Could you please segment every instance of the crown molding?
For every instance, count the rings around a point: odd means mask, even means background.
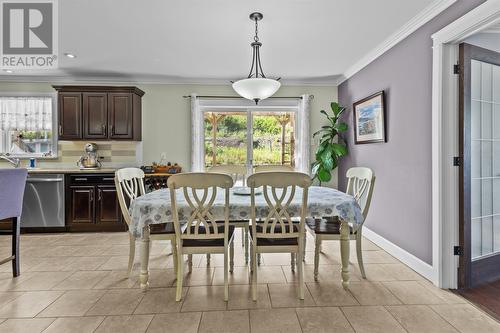
[[[418,29],[445,10],[458,0],[437,0],[426,7],[409,21],[401,28],[363,57],[353,65],[346,70],[336,83],[338,85],[345,81],[364,68]]]

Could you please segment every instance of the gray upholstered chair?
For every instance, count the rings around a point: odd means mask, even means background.
[[[20,230],[20,219],[22,210],[23,198],[27,175],[27,169],[0,169],[0,220],[8,219],[12,219],[12,231],[2,231],[0,234],[12,234],[12,254],[10,257],[0,260],[0,265],[12,260],[13,276],[16,277],[20,275],[20,256],[19,252]]]

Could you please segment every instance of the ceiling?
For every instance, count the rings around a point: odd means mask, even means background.
[[[259,26],[263,69],[268,77],[282,77],[286,84],[334,84],[344,72],[405,25],[410,20],[437,1],[433,0],[272,0],[177,0],[173,1],[157,0],[142,1],[130,0],[59,0],[59,69],[48,72],[17,72],[10,74],[2,73],[0,79],[55,79],[128,82],[203,83],[223,83],[245,77],[248,73],[251,59],[250,43],[253,37],[254,27],[248,16],[252,11],[260,11],[265,15]],[[63,55],[67,52],[75,54],[78,58],[70,59]]]

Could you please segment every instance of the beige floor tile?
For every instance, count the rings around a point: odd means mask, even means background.
[[[250,322],[251,332],[266,333],[301,333],[302,331],[300,325],[295,309],[260,309],[258,310],[250,310]]]
[[[342,310],[345,315],[356,332],[357,333],[401,333],[405,332],[401,325],[397,322],[385,308],[381,306],[361,306],[357,307],[343,307]]]
[[[126,256],[117,256],[109,257],[108,260],[101,265],[97,268],[95,269],[102,270],[127,270],[128,268],[128,255]]]
[[[341,263],[340,257],[340,253],[335,252],[333,253],[327,250],[323,251],[325,252],[320,253],[319,261],[319,265],[340,265]],[[306,264],[308,264],[313,265],[314,261],[314,251],[307,251],[305,257],[306,261],[305,259]]]
[[[400,263],[399,261],[385,251],[363,251],[362,255],[363,257],[363,262],[366,264],[396,264]],[[350,253],[350,261],[357,264],[358,262],[355,247],[352,247]]]
[[[415,281],[424,279],[420,275],[401,263],[396,264],[365,264],[365,270],[368,281],[379,281],[377,282],[386,281]],[[356,263],[354,267],[356,274],[359,274],[359,269]]]
[[[286,279],[282,269],[281,266],[260,266],[257,270],[257,283],[260,284],[270,284],[275,283],[282,284],[286,283]]]
[[[337,281],[341,281],[341,265],[321,265],[318,270],[318,281],[328,282]],[[304,282],[315,282],[314,277],[314,265],[304,265]],[[283,269],[286,279],[288,283],[296,283],[298,280],[298,276],[296,272],[292,272],[288,267],[284,266]],[[350,281],[361,281],[361,276],[357,274],[357,271],[352,269],[351,265],[350,274]]]
[[[185,297],[181,310],[182,312],[205,311],[226,310],[226,303],[224,300],[224,286],[199,286],[197,287],[190,287]]]
[[[148,328],[146,333],[197,333],[201,317],[201,312],[194,312],[192,313],[177,313],[163,314],[155,315]]]
[[[401,304],[401,301],[396,298],[392,293],[379,282],[354,282],[350,284],[349,289],[350,291],[361,305],[394,305]]]
[[[150,270],[149,286],[151,289],[156,288],[161,288],[176,287],[176,275],[173,269],[167,269],[165,270]],[[139,273],[138,272],[132,276],[138,281],[138,277]],[[134,287],[140,287],[139,281]]]
[[[444,299],[439,297],[420,284],[416,281],[394,281],[390,282],[383,282],[383,285],[393,294],[400,300],[405,304],[441,304],[446,303]]]
[[[111,272],[107,271],[77,271],[57,285],[52,289],[57,290],[72,290],[87,289],[91,289],[107,276]]]
[[[150,256],[149,267],[151,269],[162,269],[173,268],[173,256],[169,254],[168,255],[164,254],[160,255],[154,255]],[[127,258],[127,266],[128,264],[128,256]]]
[[[235,332],[242,333],[250,333],[249,316],[248,310],[240,310],[238,311],[217,311],[203,312],[198,332],[201,333],[210,333],[214,332],[223,333],[231,333]]]
[[[82,316],[102,297],[105,292],[101,290],[78,290],[74,291],[68,291],[39,314],[38,317],[55,317],[78,316]]]
[[[228,279],[228,283],[231,285],[240,285],[249,284],[250,279],[249,272],[249,268],[244,266],[239,267],[235,266],[232,273],[229,272]],[[224,269],[220,267],[216,267],[212,283],[212,285],[224,285]]]
[[[411,333],[448,333],[459,332],[447,322],[426,305],[399,305],[397,306],[386,306],[386,308],[407,331]]]
[[[134,286],[138,286],[138,276],[133,274],[129,279],[127,271],[112,271],[96,284],[92,289],[120,289],[133,288]],[[150,288],[153,284],[157,279],[155,275],[150,273]],[[156,272],[157,271],[151,271]]]
[[[257,301],[252,300],[251,285],[233,285],[229,286],[229,300],[227,306],[229,310],[244,309],[258,309],[271,308],[270,298],[267,285],[258,284],[257,287]]]
[[[182,299],[180,302],[176,302],[175,298],[176,290],[175,288],[159,288],[157,289],[151,289],[147,290],[144,296],[134,312],[134,314],[151,314],[162,313],[179,312],[181,308],[182,304]],[[183,288],[183,297],[184,299],[188,288]]]
[[[340,309],[336,307],[317,307],[315,308],[297,308],[296,311],[303,333],[327,333],[329,332],[346,333],[354,332],[351,326]]]
[[[0,325],[0,333],[23,333],[27,332],[32,333],[37,333],[41,332],[47,328],[56,318],[31,318],[29,319],[9,319],[4,322]]]
[[[109,248],[111,248],[111,245],[105,245],[101,246],[97,245],[82,245],[75,247],[78,249],[72,253],[72,256],[80,256],[87,257],[104,256],[103,252],[104,252]]]
[[[288,269],[291,269],[291,257],[290,253],[264,253],[262,254],[263,264],[265,266],[288,266]]]
[[[343,289],[340,283],[326,283],[321,282],[317,283],[308,283],[306,284],[317,306],[332,306],[353,305],[357,305],[359,304],[350,292]]]
[[[94,333],[113,333],[117,332],[122,333],[145,333],[148,327],[153,318],[153,315],[134,315],[130,316],[111,316],[107,317],[100,325]]]
[[[43,333],[90,333],[94,332],[104,319],[104,317],[75,317],[59,318],[54,321]]]
[[[220,268],[224,267],[224,255],[222,254],[212,254],[211,257],[210,263],[208,266],[206,258],[202,258],[199,262],[198,267],[202,268],[207,267],[215,267]],[[235,245],[234,266],[237,267],[245,266],[246,264],[245,263],[244,256],[243,252],[238,253],[237,250],[240,246]]]
[[[72,262],[74,258],[72,257],[49,257],[45,258],[40,258],[37,264],[30,268],[30,271],[48,271],[52,272],[69,270],[67,268]]]
[[[72,261],[62,269],[68,271],[88,271],[95,270],[101,266],[109,260],[109,257],[100,256],[88,257],[83,256],[79,257],[72,257]]]
[[[429,281],[425,280],[420,280],[422,281],[418,281],[418,283],[425,287],[431,292],[449,304],[460,304],[467,303],[466,299],[456,294],[449,290],[442,289],[435,286]]]
[[[17,298],[23,294],[23,292],[7,291],[5,292],[0,292],[0,308],[4,305]]]
[[[500,323],[494,320],[490,317],[470,304],[452,304],[450,305],[431,305],[430,307],[461,332],[465,333],[492,332],[500,332]]]
[[[59,283],[69,277],[73,272],[35,272],[30,278],[16,285],[12,290],[25,291],[35,291],[50,290]]]
[[[300,307],[315,306],[315,303],[309,291],[304,284],[304,300],[300,300],[298,297],[298,286],[295,284],[269,284],[268,289],[270,294],[271,302],[273,308],[287,307]]]
[[[0,318],[19,318],[34,317],[63,294],[63,291],[30,291],[23,294],[0,308]]]
[[[23,272],[23,270],[21,275],[15,278],[14,279],[11,272],[0,272],[0,291],[11,291],[19,284],[27,280],[32,277],[35,273],[31,272]],[[4,265],[0,265],[0,267],[2,266],[6,266]]]
[[[214,273],[214,268],[209,267],[205,268],[197,268],[193,267],[191,273],[189,273],[186,268],[183,273],[184,278],[183,281],[183,286],[207,286],[212,284]]]
[[[125,315],[132,314],[144,296],[144,292],[139,289],[135,289],[131,290],[127,289],[118,289],[116,290],[110,290],[105,293],[88,311],[85,315]]]

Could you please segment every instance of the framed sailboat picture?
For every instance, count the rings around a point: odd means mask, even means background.
[[[380,91],[353,104],[354,134],[355,144],[386,142],[385,114],[384,97],[384,91]]]

